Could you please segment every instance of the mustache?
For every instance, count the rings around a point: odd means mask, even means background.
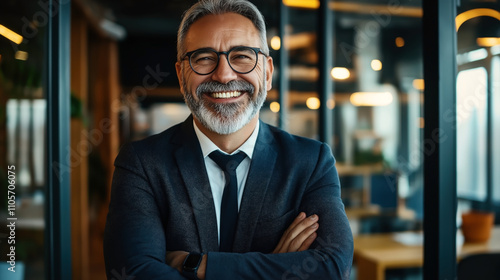
[[[225,84],[220,83],[215,81],[211,81],[202,83],[196,88],[196,94],[200,99],[203,93],[212,92],[223,92],[236,91],[247,92],[251,95],[253,95],[255,91],[255,87],[250,83],[246,81],[240,80],[233,80]]]

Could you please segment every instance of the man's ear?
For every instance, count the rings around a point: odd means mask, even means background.
[[[183,62],[176,62],[175,64],[176,72],[179,83],[181,93],[184,94],[183,90],[184,90],[182,85],[183,85],[182,65],[180,64]]]
[[[273,61],[272,57],[268,56],[270,57],[266,57],[266,90],[269,91],[272,89],[272,80],[274,69]]]

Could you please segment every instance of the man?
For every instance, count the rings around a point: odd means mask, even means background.
[[[267,45],[264,21],[259,11],[249,2],[241,0],[202,0],[186,12],[178,32],[178,58],[176,69],[183,96],[192,113],[186,121],[159,134],[123,147],[115,162],[115,171],[104,242],[107,275],[109,279],[124,274],[141,279],[348,279],[352,260],[353,249],[352,236],[340,196],[340,187],[334,159],[328,146],[316,141],[294,136],[259,121],[259,111],[271,86],[273,65]],[[219,163],[228,153],[235,156],[226,163]]]

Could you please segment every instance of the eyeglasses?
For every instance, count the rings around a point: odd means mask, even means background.
[[[193,51],[187,53],[183,59],[188,58],[190,66],[194,72],[200,75],[207,75],[213,73],[218,66],[220,57],[221,54],[225,54],[229,65],[235,72],[242,74],[246,74],[254,70],[258,61],[258,54],[259,52],[265,55],[260,48],[255,48],[244,46],[236,46],[225,52],[225,51],[218,52],[210,48],[203,48]]]

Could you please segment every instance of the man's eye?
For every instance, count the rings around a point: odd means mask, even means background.
[[[251,57],[247,55],[243,54],[238,54],[234,56],[233,55],[232,59],[251,59]]]
[[[200,56],[196,57],[194,61],[195,61],[195,63],[205,64],[206,63],[212,63],[216,61],[216,59],[214,57],[210,56]]]

